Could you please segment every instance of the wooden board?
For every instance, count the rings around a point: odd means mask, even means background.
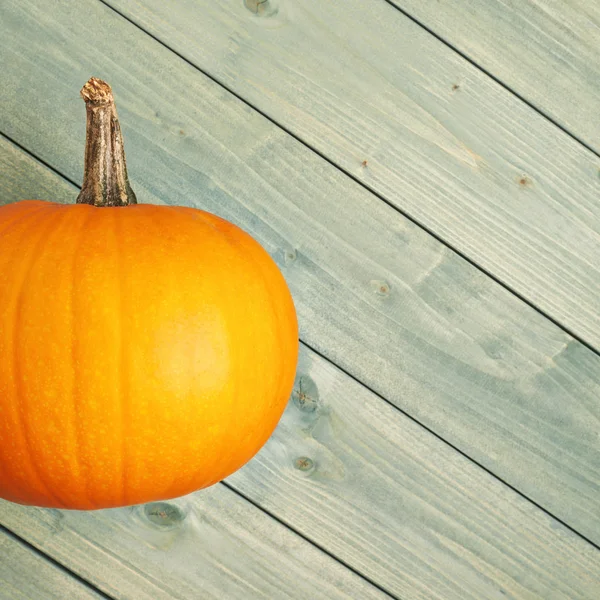
[[[0,199],[0,206],[25,199],[45,199],[60,203],[74,203],[79,190],[63,178],[52,173],[49,169],[32,158],[0,134],[0,172],[2,189]]]
[[[313,352],[303,346],[295,392],[277,431],[258,457],[229,480],[229,484],[394,594],[403,598],[443,599],[526,598],[593,598],[600,583],[599,552]],[[337,572],[340,566],[313,550],[302,564],[298,552],[305,546],[227,490],[219,486],[168,504],[189,517],[182,521],[150,508],[150,517],[139,508],[88,514],[41,510],[0,503],[0,521],[105,590],[136,598],[193,597],[199,588],[209,595],[217,592],[228,569],[235,574],[231,598],[261,588],[253,574],[272,580],[270,568],[291,576],[280,584],[284,591],[296,579],[307,587],[324,576],[318,565],[340,578],[335,585],[358,585]],[[19,200],[25,187],[36,197],[54,187],[57,199],[68,201],[75,194],[73,188],[6,143],[0,144],[1,181],[7,201]],[[326,587],[322,593],[300,587],[304,597],[337,597]],[[3,176],[5,171],[27,174],[22,185]],[[378,597],[372,589],[356,589],[350,597]],[[299,571],[285,562],[292,555]],[[239,553],[239,545],[252,550]],[[268,551],[274,543],[276,555]]]
[[[78,581],[40,555],[34,552],[19,540],[0,529],[0,600],[29,600],[33,599],[54,600],[88,600],[106,598]]]
[[[0,87],[0,128],[75,181],[81,179],[84,131],[83,105],[75,92],[91,73],[111,81],[116,91],[133,183],[141,201],[199,206],[229,219],[250,232],[278,260],[291,287],[298,310],[303,340],[585,535],[600,544],[599,423],[600,358],[383,203],[99,2],[5,2],[0,27],[4,55],[9,57],[3,69],[4,85]]]
[[[598,97],[600,93],[600,2],[596,0],[465,0],[458,2],[424,2],[420,0],[388,0],[415,18],[452,45],[584,142],[600,153],[600,120],[598,116]]]
[[[248,11],[241,0],[180,0],[175,5],[158,0],[108,0],[119,10],[297,135],[366,186],[373,189],[596,348],[600,349],[600,186],[599,159],[387,3],[379,0],[334,0],[327,2],[281,2],[276,16],[260,18]],[[589,132],[600,132],[597,103],[600,62],[589,53],[582,56],[589,100],[582,125]],[[457,18],[446,20],[451,29],[472,4],[486,5],[486,0],[459,2],[413,2],[442,19],[452,10]],[[546,98],[561,98],[561,85],[553,89],[563,72],[550,61],[545,70],[546,85],[537,90]],[[511,66],[532,56],[531,36],[522,36],[522,43],[511,46],[516,58],[508,61]],[[503,28],[487,36],[509,47],[516,34],[506,37]],[[463,29],[472,31],[477,15],[466,19]],[[575,92],[563,95],[575,105],[580,96]],[[482,35],[498,20],[492,15]],[[599,57],[600,39],[593,52]],[[564,62],[564,52],[554,58]]]
[[[47,510],[20,506],[0,501],[0,521],[116,599],[131,600],[212,599],[285,598],[301,600],[306,598],[327,600],[332,599],[363,598],[382,600],[389,597],[223,486],[218,485],[201,493],[166,503],[155,503],[140,507],[91,512]]]

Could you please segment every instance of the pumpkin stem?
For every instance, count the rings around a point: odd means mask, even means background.
[[[122,136],[111,87],[102,80],[92,77],[81,90],[81,95],[86,104],[87,119],[84,176],[83,186],[76,202],[80,204],[89,204],[99,207],[137,205],[137,200],[128,180]]]

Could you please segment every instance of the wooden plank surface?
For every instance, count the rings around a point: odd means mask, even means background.
[[[263,598],[332,599],[359,598],[382,600],[389,597],[221,485],[193,499],[187,497],[168,504],[172,509],[155,506],[91,513],[45,510],[0,501],[0,521],[114,597],[130,600],[186,598],[245,599]],[[0,598],[62,599],[95,598],[100,596],[78,590],[76,582],[69,585],[67,576],[6,537],[0,532]],[[63,203],[74,203],[78,189],[30,157],[0,135],[0,205],[24,199],[49,199]],[[36,576],[25,579],[34,565]],[[185,515],[186,524],[177,519]]]
[[[600,555],[598,551],[477,467],[323,359],[302,346],[298,377],[292,399],[277,431],[259,456],[229,480],[230,484],[393,593],[403,598],[475,600],[503,597],[594,598],[594,591],[600,584]],[[327,557],[307,555],[306,561],[290,572],[284,543],[282,561],[267,548],[279,536],[296,549],[305,547],[288,532],[283,532],[227,490],[217,487],[168,504],[194,516],[182,537],[179,526],[156,534],[143,509],[110,511],[94,514],[45,511],[0,503],[0,521],[105,590],[134,598],[194,597],[194,590],[217,592],[227,568],[244,582],[230,592],[234,598],[249,593],[259,584],[249,574],[257,573],[271,581],[271,570],[265,575],[265,563],[310,586],[315,563],[332,570],[342,588],[347,579]],[[52,188],[58,201],[73,201],[75,189],[5,141],[0,144],[1,181],[4,201],[17,201],[26,191],[36,199]],[[240,555],[234,548],[247,538],[259,548]],[[352,588],[354,597],[378,597],[372,589]],[[320,597],[316,591],[301,587],[307,598]],[[23,173],[23,179],[12,180],[9,173]]]
[[[600,181],[600,160],[390,5],[380,0],[332,0],[328,2],[281,2],[278,15],[260,18],[246,10],[241,0],[179,0],[174,4],[157,0],[107,0],[112,5],[334,161],[346,171],[418,221],[592,345],[600,349]],[[585,54],[589,102],[583,126],[590,132],[600,131],[600,120],[596,116],[600,62]],[[457,17],[446,22],[452,29],[471,5],[487,3],[483,0],[467,2],[415,2],[409,2],[442,18],[452,10]],[[559,98],[564,90],[556,84],[564,71],[548,61],[545,85],[538,90],[544,97]],[[535,51],[536,40],[527,35],[513,50],[520,65]],[[487,35],[509,45],[514,38],[501,29]],[[477,15],[465,19],[464,28],[472,32]],[[486,23],[487,29],[497,22],[496,15]],[[566,96],[577,102],[577,91]],[[594,50],[596,58],[600,52],[598,42]],[[554,58],[564,62],[564,52]]]
[[[128,152],[128,167],[140,201],[200,206],[237,223],[258,239],[281,264],[298,307],[302,339],[598,544],[600,540],[599,423],[600,358],[331,166],[100,3],[24,2],[5,2],[0,28],[4,56],[1,129],[77,182],[81,179],[85,122],[81,102],[74,91],[93,73],[109,80],[115,88]]]
[[[389,597],[222,485],[217,485],[201,493],[166,503],[155,503],[140,507],[89,512],[48,510],[21,506],[0,501],[0,520],[29,541],[96,585],[100,589],[116,599],[130,600],[213,599],[302,599],[343,600],[350,598],[384,600]]]
[[[74,578],[33,551],[20,541],[0,530],[0,600],[7,600],[88,600],[105,598]]]
[[[238,490],[397,596],[403,598],[478,600],[488,598],[593,598],[600,581],[600,553],[589,545],[323,359],[303,346],[294,395],[277,431],[259,456],[228,481]],[[264,591],[251,574],[273,579],[265,563],[310,587],[316,563],[340,571],[328,558],[310,555],[293,571],[286,562],[289,552],[298,564],[298,550],[275,544],[277,554],[268,553],[274,538],[288,540],[295,536],[283,532],[233,494],[220,486],[168,504],[188,516],[186,523],[166,514],[168,528],[154,527],[147,516],[162,510],[129,509],[91,514],[39,510],[0,503],[0,521],[109,593],[134,598],[193,597],[196,589],[215,595],[228,569],[235,574],[231,597],[243,597],[257,588]],[[38,198],[47,190],[54,188],[58,201],[72,201],[76,190],[6,142],[0,144],[1,181],[5,201],[17,201],[25,189]],[[305,597],[335,597],[327,587],[322,593],[298,585]],[[372,589],[351,589],[351,597],[378,597]],[[251,551],[241,554],[236,548],[250,536]],[[3,175],[8,171],[24,174],[24,184]],[[286,542],[294,548],[305,548],[298,540]],[[280,584],[286,591],[287,579]]]
[[[600,2],[596,0],[463,0],[459,2],[424,2],[420,0],[389,0],[408,13],[482,67],[584,142],[600,153],[600,120],[598,116],[598,98],[600,94]]]

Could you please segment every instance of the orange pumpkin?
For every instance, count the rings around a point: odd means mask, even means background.
[[[241,467],[261,448],[277,425],[292,388],[298,353],[297,321],[292,299],[283,277],[266,251],[246,233],[227,221],[197,209],[137,204],[127,180],[121,135],[109,85],[93,78],[82,90],[89,111],[84,186],[76,204],[69,206],[41,201],[23,201],[0,208],[0,497],[19,503],[59,508],[92,509],[122,506],[175,497],[214,484]]]

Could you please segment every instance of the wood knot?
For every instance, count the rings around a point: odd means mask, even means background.
[[[298,470],[303,472],[307,472],[311,471],[314,467],[314,461],[307,457],[303,456],[298,458],[294,461],[294,467]]]
[[[390,285],[384,280],[370,280],[370,286],[374,293],[380,296],[387,297],[390,295]]]
[[[315,382],[308,375],[303,375],[298,378],[292,394],[293,402],[299,410],[305,413],[315,413],[319,407],[319,393]]]
[[[106,104],[112,101],[113,99],[111,86],[104,81],[94,77],[91,77],[81,90],[80,94],[86,103],[90,102],[96,104]]]
[[[295,249],[291,249],[284,252],[284,261],[287,265],[288,264],[294,263],[297,259],[297,252]]]
[[[162,529],[172,529],[179,526],[185,519],[186,515],[178,506],[165,502],[156,502],[144,505],[144,513],[146,518],[154,525]]]
[[[244,4],[249,11],[261,17],[267,17],[274,16],[278,11],[274,0],[244,0]]]
[[[518,183],[520,187],[524,188],[529,187],[533,184],[532,180],[526,175],[521,175],[518,179]]]

